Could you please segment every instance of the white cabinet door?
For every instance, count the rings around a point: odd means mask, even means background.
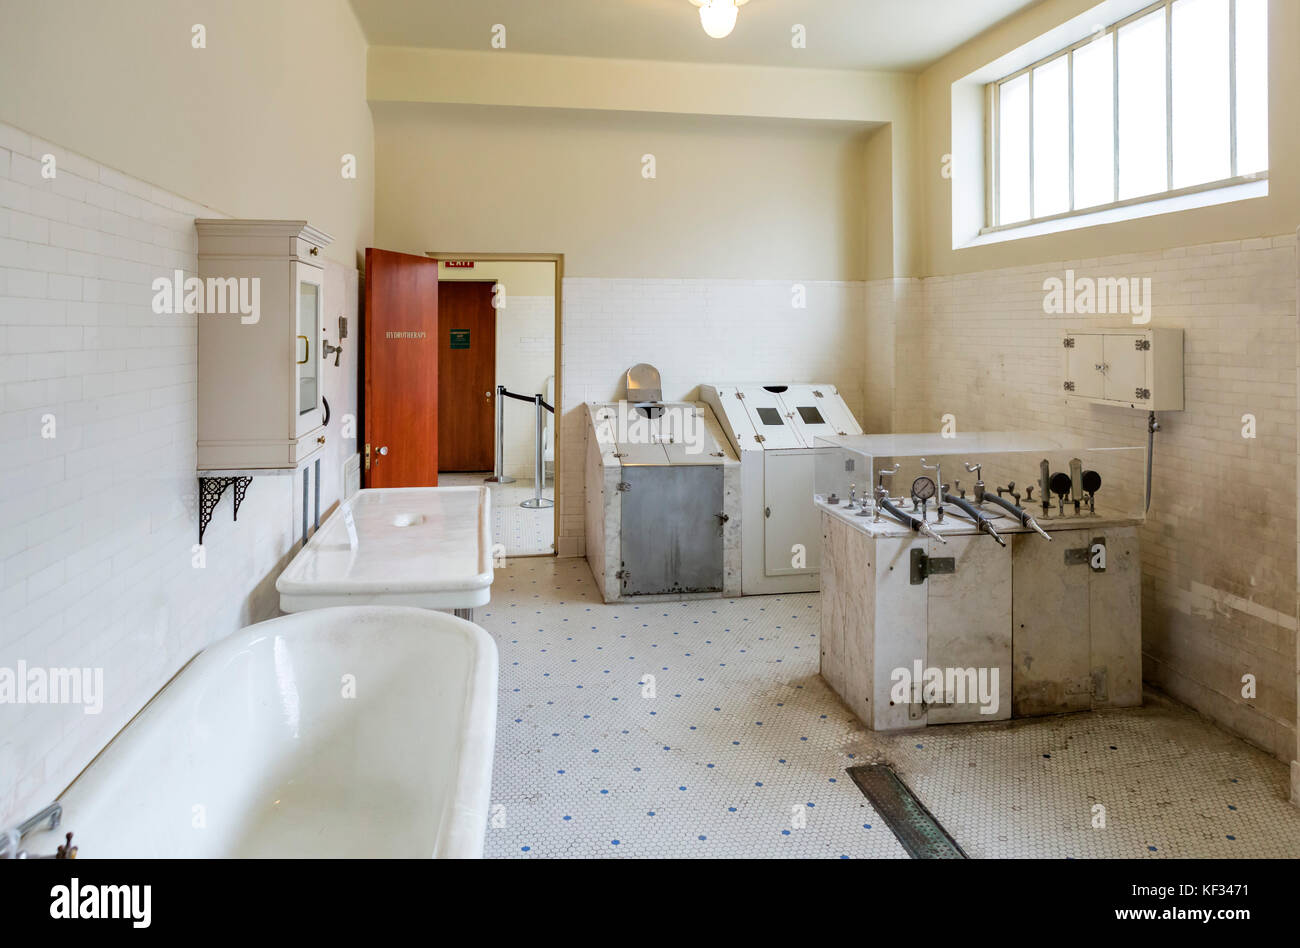
[[[943,696],[927,708],[927,724],[1008,720],[1012,711],[1012,551],[983,535],[952,536],[947,544],[926,540],[927,552],[931,558],[953,558],[953,572],[934,571],[925,581],[928,592],[927,640],[927,667],[941,670],[944,675]]]
[[[820,570],[821,544],[821,527],[820,516],[813,500],[816,455],[814,451],[765,452],[764,457],[764,562],[766,576],[803,575]],[[794,565],[801,552],[797,547],[802,547],[802,568]]]
[[[1105,335],[1102,361],[1105,366],[1105,398],[1129,403],[1149,401],[1150,382],[1147,376],[1147,352],[1137,347],[1146,337],[1138,335]],[[1139,391],[1148,392],[1146,397],[1139,396]]]
[[[1065,381],[1075,386],[1065,392],[1081,397],[1094,398],[1105,398],[1104,351],[1104,336],[1097,334],[1075,334],[1067,338],[1073,341],[1073,345],[1065,348]]]

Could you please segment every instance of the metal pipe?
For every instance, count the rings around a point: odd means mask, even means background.
[[[992,525],[990,517],[963,498],[944,493],[944,499],[960,509],[970,517],[976,524],[979,530],[988,534],[1002,546],[1006,547],[1006,542]]]
[[[536,413],[535,457],[535,496],[521,502],[520,506],[529,509],[540,509],[554,506],[552,501],[543,497],[544,475],[544,413],[546,407],[542,394],[536,394],[534,398]]]
[[[485,483],[497,483],[504,484],[513,483],[515,478],[504,475],[504,408],[506,387],[502,385],[497,385],[497,401],[495,423],[495,463],[493,476],[485,479]]]
[[[1022,526],[1032,529],[1049,541],[1053,538],[1041,528],[1030,514],[1022,508],[1010,502],[1003,499],[1000,495],[992,494],[985,492],[984,497],[985,501],[993,503],[1001,507],[1019,519]]]
[[[946,544],[947,540],[932,529],[923,521],[906,513],[894,505],[890,499],[887,490],[881,486],[876,501],[877,510],[882,509],[891,515],[903,525],[908,527],[913,531],[940,542]]]
[[[1144,513],[1149,511],[1152,489],[1152,478],[1154,439],[1155,433],[1160,430],[1160,425],[1156,418],[1155,411],[1150,411],[1148,418],[1148,448],[1145,493],[1145,500]]]

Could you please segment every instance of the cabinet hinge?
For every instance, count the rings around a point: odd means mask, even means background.
[[[624,481],[620,481],[617,486],[617,490],[621,492],[627,492],[631,490],[631,483]]]
[[[1146,400],[1150,398],[1150,390],[1146,388],[1135,388],[1135,398],[1139,400]]]
[[[1135,350],[1140,351],[1149,351],[1151,348],[1151,341],[1148,339],[1140,338],[1135,340]]]
[[[918,585],[924,582],[929,576],[937,574],[955,574],[955,557],[932,557],[927,554],[924,549],[918,547],[910,549],[910,584]]]
[[[1068,548],[1064,550],[1064,562],[1065,566],[1078,565],[1088,565],[1093,572],[1101,573],[1106,571],[1106,559],[1104,551],[1106,544],[1106,537],[1093,537],[1088,547]],[[1097,546],[1102,548],[1101,555],[1096,558]]]
[[[1064,391],[1071,392],[1075,391],[1075,383],[1072,381],[1065,381],[1063,385]]]
[[[755,440],[760,443],[764,443],[766,439],[763,435],[755,435]]]
[[[1063,347],[1069,349],[1075,348],[1075,339],[1072,337],[1065,337],[1063,340]]]

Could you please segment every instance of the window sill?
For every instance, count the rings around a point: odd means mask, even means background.
[[[965,243],[954,245],[954,250],[970,248],[1040,236],[1198,208],[1224,204],[1264,197],[1269,194],[1268,179],[1263,179],[1194,193],[1155,199],[1150,201],[1013,227],[984,233]]]

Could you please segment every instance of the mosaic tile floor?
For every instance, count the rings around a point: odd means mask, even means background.
[[[906,858],[906,854],[843,770],[857,763],[889,761],[971,857],[1300,856],[1300,810],[1288,804],[1286,767],[1157,694],[1142,709],[938,728],[885,737],[865,731],[818,677],[818,601],[815,593],[673,603],[603,604],[584,559],[513,559],[497,573],[492,603],[475,614],[500,647],[501,676],[493,796],[497,824],[487,830],[486,855],[496,857],[731,857]],[[1105,806],[1106,828],[1092,828],[1096,804]]]
[[[493,543],[504,545],[507,556],[520,556],[551,553],[554,549],[554,508],[544,508],[537,510],[520,507],[521,501],[535,496],[535,483],[530,479],[521,478],[510,484],[491,484],[493,521]],[[444,486],[482,486],[488,473],[478,474],[440,474],[439,483]],[[554,501],[554,481],[548,477],[543,488],[543,497]]]

